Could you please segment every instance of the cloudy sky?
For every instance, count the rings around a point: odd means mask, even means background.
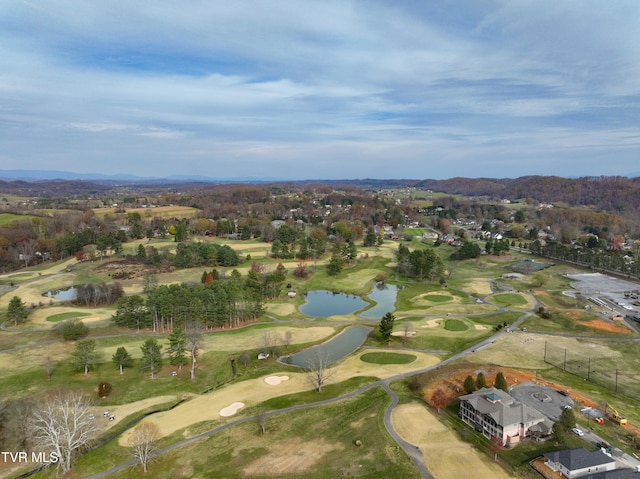
[[[0,0],[0,169],[40,169],[109,174],[123,173],[146,176],[199,175],[222,179],[247,178],[289,179],[514,177],[532,174],[570,176],[603,175],[640,176],[640,3],[636,0],[436,0],[432,1],[372,0],[174,1]]]

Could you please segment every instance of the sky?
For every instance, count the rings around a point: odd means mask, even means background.
[[[443,179],[455,177],[513,178],[527,175],[588,176],[640,176],[640,3],[636,0],[366,0],[176,1],[157,0],[0,0],[0,169],[58,170],[81,173],[126,174],[150,177],[197,175],[221,179]]]

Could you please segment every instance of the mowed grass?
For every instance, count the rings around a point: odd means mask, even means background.
[[[329,477],[349,477],[403,479],[417,479],[421,477],[406,455],[386,432],[382,419],[390,399],[381,388],[374,388],[353,398],[322,406],[267,417],[264,435],[257,421],[248,421],[231,427],[214,435],[162,455],[150,464],[150,472],[144,475],[140,467],[130,468],[110,476],[114,479],[124,478],[151,477],[159,479],[172,479],[176,477],[217,477],[229,479],[288,477],[304,477],[310,479],[325,479]],[[111,454],[91,453],[79,459],[69,478],[81,478],[115,465],[130,457],[125,449],[112,444],[108,447]]]
[[[64,321],[70,319],[80,318],[90,316],[90,313],[83,312],[77,311],[79,312],[67,312],[55,314],[46,317],[46,321],[53,322],[57,322]]]
[[[469,329],[469,328],[466,323],[462,321],[457,319],[448,319],[445,321],[444,328],[448,331],[465,331]]]
[[[411,363],[417,359],[415,355],[389,352],[373,352],[371,353],[366,353],[360,356],[360,360],[371,363],[378,364],[407,364]]]
[[[16,221],[30,221],[38,217],[34,215],[23,215],[11,213],[0,213],[0,226],[5,226],[10,224]]]
[[[185,206],[160,206],[162,207],[144,208],[126,208],[126,212],[125,215],[131,213],[137,213],[144,217],[180,218],[192,218],[200,211],[196,208]],[[116,208],[111,207],[109,208],[94,208],[94,213],[99,217],[103,217],[106,215],[116,216],[120,213],[116,213]]]

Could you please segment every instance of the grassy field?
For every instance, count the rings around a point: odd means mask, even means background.
[[[25,215],[9,213],[0,213],[0,226],[5,226],[10,224],[16,221],[30,221],[33,219],[38,218],[38,216],[32,215]]]
[[[516,367],[531,371],[566,388],[592,395],[597,401],[612,400],[633,423],[640,424],[640,406],[634,401],[619,399],[607,389],[545,362],[545,351],[559,351],[554,357],[585,354],[593,360],[593,370],[612,371],[619,371],[632,395],[640,393],[640,379],[631,374],[640,366],[632,330],[615,328],[562,292],[571,288],[563,274],[571,269],[555,265],[543,271],[545,284],[539,286],[528,275],[521,279],[502,279],[502,275],[523,258],[512,255],[451,263],[451,247],[443,245],[434,249],[448,265],[447,282],[402,282],[396,301],[396,333],[406,328],[412,336],[395,335],[388,344],[374,331],[365,345],[380,349],[359,351],[339,363],[333,380],[320,395],[310,390],[299,370],[270,360],[260,361],[256,359],[265,335],[291,339],[288,347],[282,340],[277,354],[288,354],[329,339],[349,323],[366,323],[352,314],[330,320],[305,318],[297,309],[304,300],[300,293],[296,298],[280,298],[267,303],[267,314],[256,324],[239,330],[207,332],[193,382],[186,370],[165,364],[154,381],[137,366],[120,375],[111,358],[118,347],[125,346],[137,362],[142,355],[140,347],[150,332],[135,333],[115,327],[108,321],[115,308],[84,308],[41,297],[44,292],[86,282],[111,281],[104,264],[114,258],[77,264],[70,260],[0,277],[0,284],[8,287],[0,298],[0,308],[4,308],[15,293],[32,306],[29,323],[15,331],[0,331],[0,353],[4,366],[0,376],[0,389],[5,396],[40,395],[57,388],[78,389],[94,395],[99,381],[111,382],[114,392],[99,404],[124,411],[113,428],[122,428],[125,417],[159,406],[147,402],[160,397],[165,405],[185,396],[193,401],[165,416],[175,422],[161,442],[168,444],[224,422],[217,412],[236,398],[246,404],[237,417],[333,397],[379,378],[426,367],[480,342],[542,303],[552,314],[548,321],[533,313],[523,324],[528,330],[505,335],[460,361]],[[268,477],[265,472],[291,466],[294,474],[311,477],[418,477],[408,461],[381,427],[381,414],[389,398],[378,389],[335,405],[270,417],[265,436],[255,422],[247,422],[159,458],[151,467],[153,477],[219,477]],[[393,255],[398,243],[386,242],[381,247],[360,249],[367,254],[334,277],[327,275],[324,257],[317,265],[309,264],[313,275],[304,281],[290,274],[299,261],[282,261],[289,272],[287,280],[298,293],[319,289],[365,296],[370,292],[379,274],[395,280]],[[50,329],[56,321],[79,316],[91,327],[91,337],[96,339],[102,360],[87,376],[75,370],[70,356],[76,344],[60,341]],[[81,458],[70,477],[83,477],[129,459],[129,451],[116,440]],[[274,269],[278,262],[266,257],[270,246],[254,240],[245,242],[214,239],[252,257],[236,268],[244,275],[255,259]],[[202,267],[157,274],[161,283],[200,281]],[[287,375],[289,379],[275,390],[264,385],[264,378],[271,375]],[[142,292],[141,277],[121,281],[127,294]],[[230,362],[246,351],[251,359],[247,366],[236,364],[235,376]],[[152,244],[172,251],[176,244],[168,240],[153,240]],[[51,379],[46,381],[45,362],[56,364]],[[137,467],[114,477],[136,477],[141,474]],[[166,335],[156,336],[167,351]],[[134,252],[139,242],[132,242],[124,247]],[[442,431],[424,437],[429,444]],[[431,247],[414,240],[409,247]],[[446,351],[436,356],[423,351]],[[354,446],[356,438],[364,442],[362,446]],[[547,333],[573,336],[552,336]]]

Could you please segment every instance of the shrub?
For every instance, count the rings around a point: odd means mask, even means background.
[[[58,326],[58,331],[63,339],[67,341],[71,341],[79,339],[86,336],[89,332],[89,328],[80,320],[76,318],[77,319],[71,319],[63,322]]]
[[[109,382],[103,381],[98,384],[98,396],[101,398],[106,398],[110,393],[112,389],[112,385]]]

